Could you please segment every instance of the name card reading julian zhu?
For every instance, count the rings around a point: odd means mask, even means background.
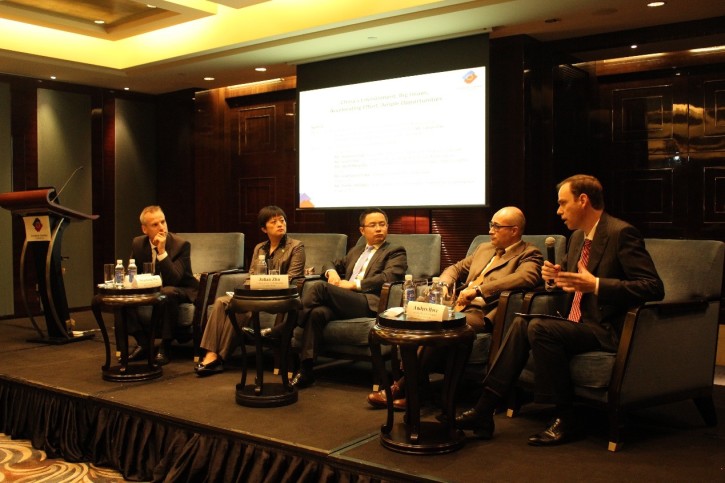
[[[288,275],[250,275],[250,289],[255,290],[285,289],[289,288],[289,280]]]
[[[448,319],[448,308],[444,305],[421,302],[416,302],[412,301],[408,303],[406,310],[406,318],[411,320],[432,321],[442,321]]]

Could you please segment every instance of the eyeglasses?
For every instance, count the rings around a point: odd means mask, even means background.
[[[498,231],[502,228],[512,228],[516,226],[517,225],[501,225],[495,222],[489,222],[489,228],[493,230],[494,231]]]
[[[362,226],[365,228],[368,228],[373,229],[377,227],[384,228],[387,226],[387,222],[380,222],[376,223],[370,223]]]

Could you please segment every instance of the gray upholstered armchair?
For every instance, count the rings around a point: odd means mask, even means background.
[[[322,332],[322,340],[318,341],[317,354],[338,359],[358,360],[371,361],[371,354],[368,341],[369,332],[375,322],[374,316],[353,319],[335,320],[329,322]],[[436,234],[389,234],[387,240],[392,243],[402,245],[406,250],[408,266],[408,273],[412,274],[415,279],[428,279],[440,273],[441,236]],[[393,283],[384,285],[380,298],[379,313],[391,306],[399,306],[401,302],[401,295],[400,284]],[[295,332],[296,339],[301,338],[301,329]],[[390,348],[386,347],[383,356],[389,356]],[[357,243],[365,243],[365,239],[361,237]],[[315,283],[325,283],[319,280]]]
[[[621,447],[620,432],[626,410],[657,405],[679,400],[692,399],[707,425],[714,426],[717,420],[712,397],[725,248],[724,242],[708,240],[684,240],[646,239],[645,242],[665,287],[665,300],[631,308],[626,317],[617,353],[591,352],[578,355],[572,359],[570,369],[577,399],[605,409],[609,418],[609,451],[615,451]],[[530,293],[525,298],[522,311],[532,313],[552,313],[566,297],[543,293]],[[519,379],[524,387],[532,387],[535,373],[531,360]],[[509,415],[513,416],[519,408],[515,400],[510,406]]]
[[[465,371],[466,377],[481,381],[511,324],[515,313],[520,311],[523,302],[524,290],[505,291],[500,295],[493,333],[481,333],[477,334]],[[566,249],[566,238],[562,235],[523,235],[523,241],[534,244],[540,250],[546,260],[547,254],[547,249],[545,241],[548,237],[553,237],[555,241],[555,258],[558,263],[562,260]],[[490,242],[490,236],[486,234],[476,236],[469,246],[466,257],[472,255],[480,244]]]
[[[244,233],[232,232],[230,233],[177,233],[181,237],[191,243],[191,264],[195,275],[200,283],[199,291],[196,299],[193,303],[180,305],[178,326],[182,334],[192,333],[195,352],[196,357],[201,338],[202,328],[202,322],[206,320],[207,308],[222,291],[217,290],[217,275],[223,271],[236,271],[242,268],[244,264]],[[180,335],[179,340],[183,340],[184,335]]]

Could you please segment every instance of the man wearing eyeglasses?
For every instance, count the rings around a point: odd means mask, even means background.
[[[312,368],[314,358],[315,340],[330,320],[363,317],[375,317],[383,284],[389,282],[403,280],[407,267],[407,256],[404,247],[385,241],[388,233],[388,221],[386,213],[380,209],[371,208],[364,211],[359,218],[360,232],[367,242],[363,247],[360,243],[348,251],[345,257],[323,266],[323,277],[327,279],[327,283],[313,283],[305,286],[302,295],[303,309],[299,317],[300,323],[303,327],[300,370],[290,383],[299,388],[309,387],[314,381]]]
[[[625,315],[630,308],[648,301],[661,300],[664,295],[664,287],[639,231],[633,226],[605,213],[602,184],[595,177],[588,175],[573,175],[558,184],[558,214],[569,229],[574,231],[569,240],[565,257],[560,265],[546,261],[542,269],[542,276],[570,294],[567,318],[547,316],[516,317],[484,381],[482,394],[475,406],[456,417],[456,428],[473,431],[478,438],[490,439],[494,431],[493,413],[510,392],[531,355],[535,366],[535,389],[537,400],[555,404],[555,417],[546,429],[529,437],[528,444],[535,446],[549,446],[568,442],[580,436],[574,405],[574,389],[569,370],[571,359],[576,354],[593,351],[616,352]]]
[[[465,314],[467,323],[477,332],[492,332],[494,319],[499,297],[502,291],[517,289],[529,289],[541,284],[541,269],[543,262],[543,255],[537,247],[522,240],[525,224],[524,213],[517,207],[509,206],[501,209],[494,214],[489,224],[489,234],[492,242],[479,245],[473,254],[446,268],[440,276],[441,280],[446,283],[465,284],[465,288],[460,291],[456,304],[456,310]],[[427,347],[420,353],[422,383],[427,381],[427,373],[445,355],[445,351]],[[391,385],[395,409],[405,409],[404,388],[404,378]],[[386,396],[383,390],[368,394],[368,403],[374,407],[386,408]]]

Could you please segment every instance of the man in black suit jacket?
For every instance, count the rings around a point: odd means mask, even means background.
[[[459,429],[473,429],[475,435],[484,439],[491,439],[494,428],[493,412],[515,383],[526,364],[531,350],[536,368],[535,381],[537,398],[555,403],[556,416],[549,427],[529,438],[529,445],[542,446],[564,443],[578,434],[573,407],[574,393],[569,374],[569,362],[574,355],[597,350],[615,352],[627,310],[646,301],[661,300],[664,296],[664,287],[639,231],[627,223],[604,213],[603,188],[596,178],[586,175],[575,175],[558,184],[558,213],[569,229],[576,230],[570,238],[565,259],[560,266],[544,261],[541,278],[571,294],[571,303],[568,317],[516,317],[484,382],[484,392],[475,407],[464,412],[455,419]]]
[[[164,214],[160,207],[155,205],[144,208],[140,216],[141,228],[144,234],[133,239],[131,258],[135,259],[137,266],[142,267],[144,263],[153,263],[155,273],[161,276],[163,286],[161,292],[165,297],[162,303],[158,304],[154,310],[160,310],[159,316],[160,326],[156,330],[162,341],[156,359],[159,364],[168,363],[168,346],[173,339],[179,312],[179,304],[193,302],[196,297],[199,286],[198,280],[193,275],[190,256],[191,247],[189,242],[169,232]],[[151,341],[146,340],[135,310],[128,310],[126,314],[129,333],[134,334],[140,346],[133,350],[129,357],[136,359],[143,357],[143,352],[151,347]]]
[[[360,232],[366,240],[366,246],[355,245],[342,259],[323,265],[323,277],[327,278],[327,283],[313,283],[305,287],[302,294],[303,309],[299,319],[304,329],[302,339],[301,368],[290,383],[301,388],[311,385],[314,381],[312,369],[315,352],[315,341],[329,320],[362,317],[375,317],[383,284],[389,282],[402,280],[407,269],[407,257],[404,247],[393,245],[386,240],[388,232],[388,219],[384,211],[372,207],[359,216]]]

